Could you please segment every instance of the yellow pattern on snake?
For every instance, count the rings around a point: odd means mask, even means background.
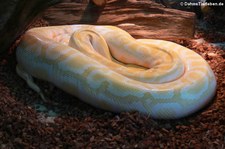
[[[85,102],[99,108],[115,112],[130,111],[138,111],[141,113],[146,114],[154,118],[163,119],[171,119],[180,118],[192,114],[201,108],[209,102],[215,94],[216,86],[216,79],[211,69],[205,60],[196,53],[184,47],[169,41],[146,39],[135,39],[122,29],[116,27],[110,26],[72,25],[67,25],[63,26],[58,26],[35,28],[26,32],[21,41],[17,49],[17,72],[22,78],[26,80],[29,86],[44,98],[40,88],[32,81],[32,76],[52,83],[59,88],[70,94],[74,95]]]

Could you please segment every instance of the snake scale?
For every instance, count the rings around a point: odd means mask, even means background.
[[[174,119],[184,117],[196,112],[210,101],[214,95],[216,90],[216,80],[213,72],[208,64],[200,55],[189,49],[175,43],[163,40],[143,39],[135,39],[127,32],[117,27],[111,26],[71,25],[66,25],[62,26],[57,26],[33,28],[25,33],[18,47],[16,52],[18,64],[17,67],[17,72],[28,84],[31,88],[37,92],[44,98],[44,96],[40,88],[33,82],[32,77],[48,81],[66,92],[75,96],[89,104],[102,109],[115,112],[130,111],[138,111],[142,113],[158,119]]]

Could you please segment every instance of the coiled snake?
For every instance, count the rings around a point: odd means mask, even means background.
[[[216,79],[211,69],[205,60],[196,53],[184,47],[169,41],[146,39],[142,39],[136,40],[123,30],[112,26],[71,25],[58,26],[35,28],[26,32],[21,41],[17,49],[17,72],[22,78],[26,80],[29,86],[37,92],[44,98],[40,88],[33,82],[32,77],[48,81],[63,90],[96,107],[115,112],[128,111],[138,111],[154,118],[165,119],[181,118],[190,114],[198,110],[210,101],[215,94],[216,86]]]

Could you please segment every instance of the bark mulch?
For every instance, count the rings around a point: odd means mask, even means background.
[[[225,33],[222,34],[212,27],[206,29],[202,28],[198,28],[195,36],[197,40],[180,40],[174,41],[195,51],[205,58],[212,68],[216,75],[218,86],[216,96],[210,104],[200,111],[186,118],[177,120],[155,120],[146,116],[142,116],[137,112],[126,112],[118,114],[97,109],[82,102],[45,82],[35,80],[44,90],[45,94],[49,98],[48,102],[43,102],[38,95],[29,88],[24,81],[17,76],[15,72],[16,61],[15,58],[15,52],[12,51],[2,56],[0,60],[0,148],[70,148],[164,148],[198,148],[221,149],[225,148],[225,48],[217,46],[211,42],[225,42]],[[202,37],[206,40],[201,40]]]

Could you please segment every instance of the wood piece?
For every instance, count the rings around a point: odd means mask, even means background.
[[[92,1],[96,6],[100,6],[101,7],[105,5],[107,0],[92,0]]]
[[[194,33],[195,23],[195,14],[191,12],[187,12],[178,10],[165,8],[165,7],[150,0],[108,0],[106,5],[104,8],[100,8],[83,2],[84,1],[72,0],[64,0],[63,2],[52,7],[48,9],[44,12],[43,18],[51,25],[79,24],[111,25],[121,26],[120,27],[126,30],[132,35],[137,38],[153,38],[166,39],[171,40],[179,38],[192,38]]]

